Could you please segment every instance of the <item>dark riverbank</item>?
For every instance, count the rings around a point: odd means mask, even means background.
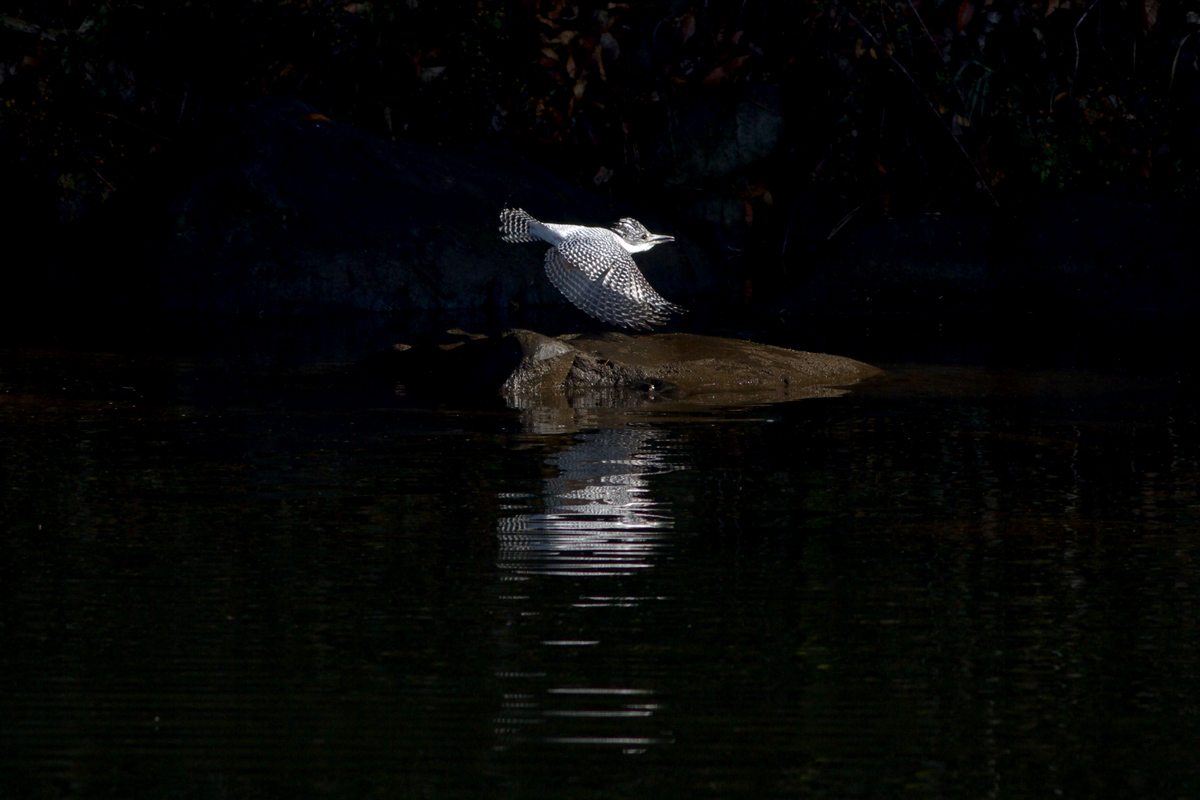
[[[16,250],[9,262],[13,281],[2,302],[11,311],[33,308],[64,317],[88,308],[114,308],[123,312],[198,311],[256,315],[378,311],[406,313],[479,309],[487,313],[565,303],[542,274],[543,247],[504,245],[496,232],[498,213],[506,204],[524,206],[546,219],[608,225],[621,215],[637,215],[653,230],[675,234],[677,241],[638,258],[657,290],[679,303],[734,308],[745,304],[769,312],[1172,312],[1194,309],[1200,301],[1200,219],[1188,206],[1116,191],[1061,195],[1006,210],[988,209],[891,219],[850,228],[830,241],[791,237],[788,272],[740,279],[707,243],[705,231],[674,223],[644,207],[608,203],[508,151],[397,144],[323,118],[315,108],[296,101],[269,98],[224,117],[220,136],[197,150],[197,161],[163,173],[143,194],[116,200],[37,249]]]
[[[229,6],[200,2],[138,5],[29,3],[0,24],[0,216],[6,272],[5,308],[183,309],[253,313],[489,308],[555,302],[540,277],[537,254],[498,247],[489,235],[503,203],[526,205],[548,218],[605,224],[628,212],[678,240],[647,255],[647,270],[662,292],[687,304],[705,296],[811,311],[1174,311],[1195,307],[1200,156],[1199,15],[1157,3],[1042,3],[875,6],[722,2],[651,4],[478,3],[453,1],[376,8],[368,2]]]

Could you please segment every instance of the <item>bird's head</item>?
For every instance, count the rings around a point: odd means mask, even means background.
[[[652,234],[639,222],[631,218],[622,218],[612,229],[620,241],[630,253],[645,251],[656,245],[661,243],[674,241],[674,237],[667,235]]]

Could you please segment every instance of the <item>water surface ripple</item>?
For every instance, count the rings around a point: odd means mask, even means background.
[[[843,327],[841,352],[885,365],[889,376],[843,395],[749,409],[563,415],[552,426],[496,401],[457,408],[407,397],[313,363],[329,356],[290,352],[295,338],[246,336],[238,351],[179,344],[80,349],[11,346],[0,359],[0,797],[946,797],[1194,797],[1200,794],[1200,408],[1191,367],[1148,355],[1159,329],[1043,338],[1033,350],[973,331],[947,339],[930,325],[881,337]]]

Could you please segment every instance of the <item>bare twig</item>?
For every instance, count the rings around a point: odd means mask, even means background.
[[[1076,52],[1075,57],[1075,62],[1073,76],[1073,82],[1077,77],[1080,59],[1080,50],[1078,38],[1078,29],[1084,20],[1100,0],[1093,0],[1083,12],[1073,28],[1073,34]]]
[[[88,166],[95,174],[112,192],[116,192],[117,188],[107,179],[102,175],[96,167],[92,158],[87,155],[78,147],[72,146],[72,148],[75,152]]]
[[[948,68],[950,63],[949,56],[944,53],[935,40],[912,0],[907,1],[914,15],[918,20],[932,46],[942,60],[944,65]],[[952,75],[951,78],[954,89],[965,109],[967,104],[958,80],[960,72]]]
[[[168,142],[173,140],[169,138],[137,124],[121,118],[111,113],[105,112],[94,112],[99,115],[109,118],[121,123],[142,131],[150,135]]]
[[[844,5],[845,14],[869,37],[876,47],[880,49],[906,78],[925,102],[930,111],[942,125],[948,135],[955,144],[962,157],[971,167],[978,179],[977,187],[983,189],[997,209],[1000,205],[977,166],[952,130],[912,76],[899,60],[891,53],[883,45],[868,28],[855,17]],[[1093,0],[1093,4],[1098,1]]]
[[[949,66],[949,57],[943,53],[919,13],[912,0],[907,1],[914,15],[918,20],[931,44],[939,55],[945,65]]]
[[[57,36],[73,34],[81,35],[87,32],[94,24],[93,20],[87,19],[76,29],[49,29],[14,17],[2,16],[0,22],[6,27],[24,33],[36,35],[46,40],[55,41]]]
[[[1194,31],[1188,34],[1182,39],[1172,62],[1170,77],[1167,94],[1168,99],[1170,96],[1176,71],[1177,64],[1182,50],[1187,40],[1198,32]]]
[[[852,218],[868,204],[882,197],[883,192],[881,192],[866,200],[843,217],[827,236],[827,241],[831,240]]]
[[[104,184],[108,186],[111,191],[116,192],[117,188],[109,181],[98,171],[94,165],[89,162],[89,166],[96,175]]]

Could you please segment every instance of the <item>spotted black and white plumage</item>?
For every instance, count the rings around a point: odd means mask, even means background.
[[[500,215],[500,232],[505,242],[544,241],[552,245],[545,257],[545,269],[551,283],[582,311],[602,321],[625,327],[646,329],[666,323],[671,313],[684,311],[660,296],[651,286],[636,266],[630,254],[647,250],[659,243],[673,241],[672,236],[650,234],[637,220],[623,218],[611,229],[539,222],[522,209],[505,208]]]

